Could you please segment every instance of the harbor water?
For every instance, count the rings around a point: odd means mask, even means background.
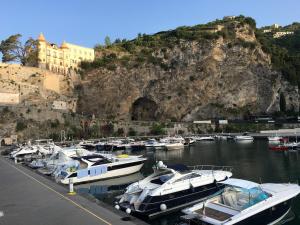
[[[122,194],[127,185],[141,179],[152,172],[152,167],[156,161],[162,161],[166,164],[172,164],[201,165],[210,165],[233,166],[233,177],[251,180],[260,183],[294,182],[298,182],[300,178],[300,152],[295,151],[282,153],[270,151],[266,140],[256,140],[252,143],[239,143],[232,141],[199,142],[194,145],[178,151],[150,150],[139,152],[148,158],[148,160],[140,173],[116,179],[81,185],[77,186],[77,191],[81,193],[91,194],[100,200],[108,204],[113,205],[115,196]],[[155,225],[168,225],[175,224],[180,222],[179,218],[181,214],[180,212],[173,214],[165,215],[160,218],[146,222]],[[300,225],[300,196],[293,202],[294,219],[284,224],[293,225]]]

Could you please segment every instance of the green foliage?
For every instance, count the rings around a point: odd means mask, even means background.
[[[15,131],[16,129],[16,132],[22,131],[27,128],[27,127],[26,123],[20,120],[18,122],[17,120]]]
[[[54,119],[56,120],[50,121],[50,126],[51,128],[55,128],[59,127],[60,123],[58,119]]]
[[[2,61],[5,62],[19,62],[23,65],[33,66],[37,66],[38,60],[38,44],[37,40],[30,38],[26,41],[24,45],[22,44],[20,40],[21,36],[20,34],[14,34],[16,35],[12,35],[5,40],[1,41],[0,47],[0,51],[2,54]]]
[[[184,41],[193,41],[201,43],[207,43],[222,37],[225,39],[233,41],[236,37],[236,28],[248,24],[254,29],[255,29],[256,24],[254,19],[242,16],[240,16],[233,20],[217,20],[207,24],[202,24],[194,26],[184,26],[168,31],[163,31],[152,35],[148,35],[139,33],[136,38],[132,40],[121,39],[116,39],[112,45],[108,39],[105,43],[105,46],[95,46],[95,50],[101,52],[101,58],[96,58],[94,62],[82,62],[80,67],[84,70],[89,70],[97,68],[105,68],[109,70],[115,70],[118,65],[122,65],[128,69],[140,67],[145,64],[151,64],[159,66],[165,71],[176,68],[176,62],[171,61],[167,61],[170,57],[168,54],[168,49],[173,49],[176,45],[184,51],[187,47],[184,43]],[[247,48],[254,48],[256,44],[245,42],[240,42],[238,43]],[[116,57],[110,57],[111,52],[115,52]],[[222,30],[219,30],[220,26],[221,25]]]
[[[111,123],[107,123],[109,124],[106,124],[100,127],[101,132],[103,136],[107,137],[108,136],[112,136],[114,132],[114,125]]]
[[[10,112],[9,108],[7,106],[3,108],[2,111],[3,114],[6,114]]]
[[[136,136],[137,134],[137,133],[134,129],[130,127],[128,131],[128,136]]]
[[[238,38],[234,43],[234,44],[239,45],[245,48],[249,48],[253,50],[257,45],[257,43],[249,41],[246,41]]]
[[[300,26],[296,26],[297,24],[291,26],[295,29],[295,34],[286,36],[281,38],[274,39],[271,33],[264,33],[260,30],[256,30],[256,36],[259,41],[262,45],[263,51],[271,55],[271,59],[273,68],[282,72],[284,78],[292,84],[300,86]]]
[[[153,135],[163,135],[167,132],[166,131],[164,127],[163,124],[158,123],[154,123],[151,127],[150,129],[150,133]]]
[[[110,46],[111,45],[111,41],[109,36],[106,36],[104,42],[105,40],[105,46]]]
[[[116,133],[117,136],[124,136],[124,132],[125,133],[123,128],[118,128],[117,132]]]

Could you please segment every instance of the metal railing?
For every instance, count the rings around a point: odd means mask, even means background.
[[[188,166],[187,165],[188,169],[193,170],[210,170],[214,171],[219,170],[231,172],[233,169],[233,167],[231,166],[225,166],[209,165],[196,165],[192,166]]]

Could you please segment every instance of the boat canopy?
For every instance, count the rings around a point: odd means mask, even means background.
[[[224,181],[220,182],[221,183],[228,185],[229,185],[242,188],[250,190],[249,189],[260,187],[259,186],[259,184],[257,183],[245,180],[233,178],[229,178],[231,179],[228,179]]]

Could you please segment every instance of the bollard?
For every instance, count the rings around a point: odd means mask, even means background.
[[[70,178],[69,181],[69,193],[67,194],[71,195],[75,195],[77,193],[75,192],[74,191],[73,178]]]
[[[17,157],[14,158],[14,163],[17,164]]]

